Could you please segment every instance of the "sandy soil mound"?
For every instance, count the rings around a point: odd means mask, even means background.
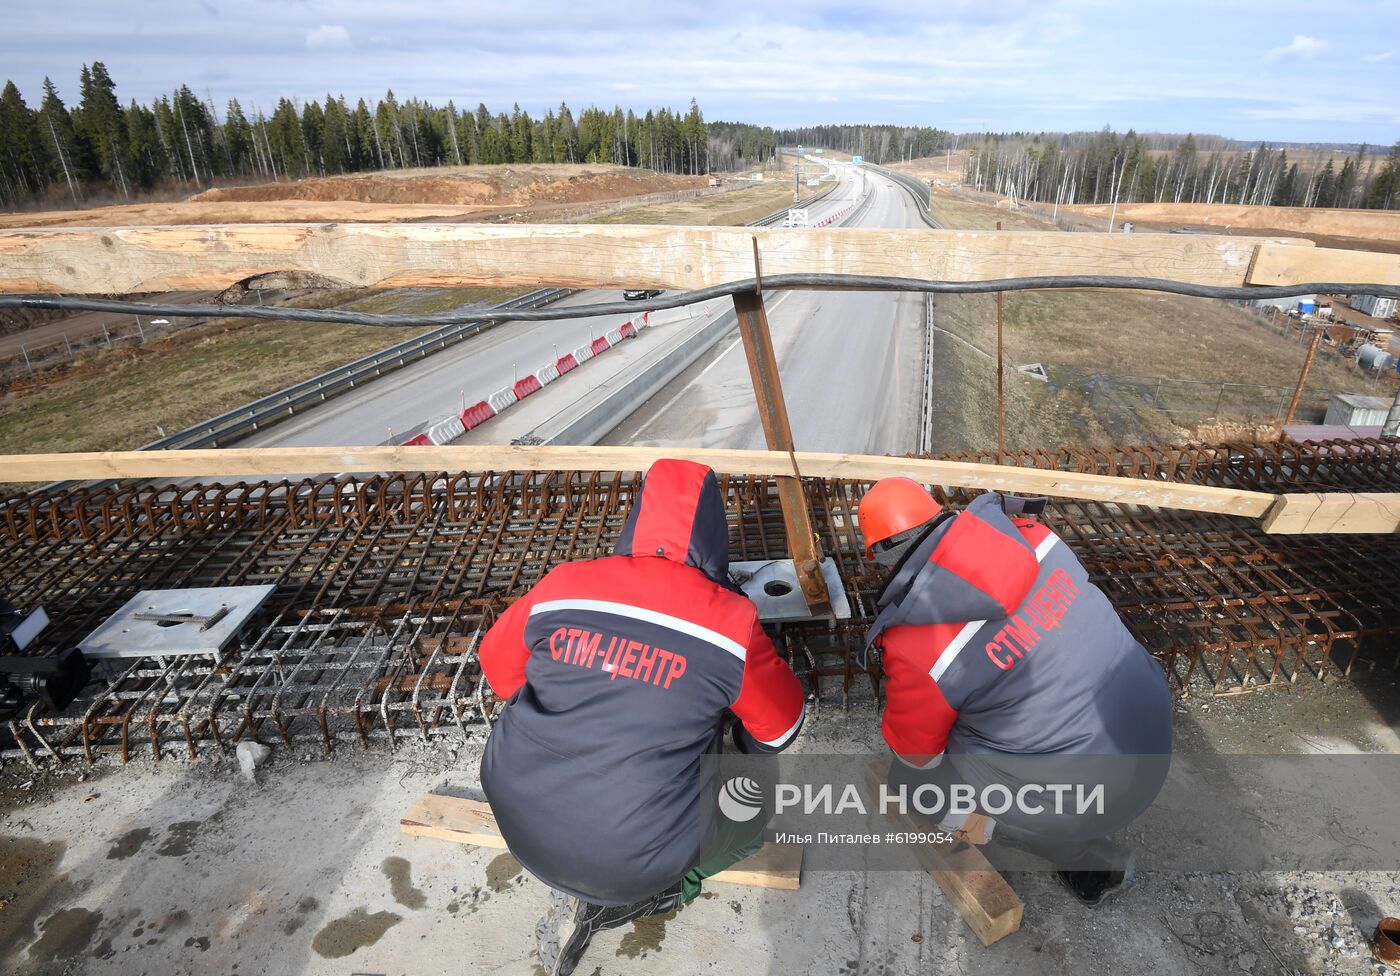
[[[192,198],[192,202],[208,203],[294,201],[494,207],[602,201],[706,185],[704,178],[675,176],[623,167],[562,165],[558,166],[531,165],[527,166],[465,167],[413,171],[400,174],[365,174],[250,186],[211,189]]]
[[[1400,211],[1248,206],[1224,204],[1143,204],[1118,204],[1117,219],[1135,221],[1218,228],[1234,227],[1392,242],[1400,242]],[[1111,210],[1108,205],[1062,205],[1059,211],[1106,218]]]
[[[478,219],[505,211],[556,219],[560,208],[705,187],[709,180],[609,165],[526,165],[506,166],[446,167],[210,189],[183,201],[127,204],[86,209],[0,214],[0,227],[124,226],[286,222],[370,222],[415,220]]]

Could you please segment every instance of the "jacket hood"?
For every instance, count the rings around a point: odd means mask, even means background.
[[[645,476],[640,494],[634,503],[614,548],[614,554],[636,557],[661,557],[696,568],[712,580],[729,589],[734,588],[729,578],[728,529],[724,501],[713,471],[706,465],[680,459],[663,459],[655,462]]]
[[[889,626],[994,621],[1008,618],[1025,600],[1040,571],[1034,549],[1026,542],[1006,512],[1007,507],[1019,512],[1024,501],[990,493],[978,497],[956,516],[937,525],[896,570],[878,598],[879,615],[867,633],[866,648]]]

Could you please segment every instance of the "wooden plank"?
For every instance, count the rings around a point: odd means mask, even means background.
[[[1262,527],[1267,532],[1276,534],[1329,533],[1395,533],[1400,530],[1400,493],[1359,493],[1334,492],[1330,493],[1292,493],[1280,495],[1263,520]]]
[[[405,833],[495,849],[506,849],[506,844],[500,833],[489,805],[481,802],[459,797],[428,793],[417,797],[401,817],[401,830]]]
[[[495,849],[507,849],[488,804],[466,798],[430,793],[417,797],[401,817],[401,829],[404,833]],[[790,890],[799,890],[803,851],[802,846],[770,843],[748,858],[713,876],[709,880],[748,886]]]
[[[1020,929],[1024,911],[1024,904],[977,847],[961,840],[951,845],[917,844],[909,845],[925,869],[939,886],[950,903],[986,947]],[[887,809],[884,814],[901,831],[927,833],[931,826],[910,814]],[[887,781],[888,763],[877,761],[867,767],[867,789],[873,797],[879,795],[881,785]]]
[[[1246,280],[1246,284],[1266,286],[1305,282],[1345,282],[1400,285],[1400,254],[1300,246],[1296,241],[1287,243],[1270,241],[1261,245]]]
[[[935,230],[725,228],[609,225],[501,225],[398,223],[390,224],[281,224],[0,230],[0,293],[110,294],[222,288],[255,275],[281,271],[307,271],[347,285],[370,287],[496,285],[690,289],[753,277],[752,238],[759,239],[765,276],[792,273],[864,274],[961,281],[1037,275],[1138,275],[1211,285],[1242,285],[1257,248],[1273,240],[1300,251],[1320,251],[1297,239],[1168,234],[1080,234]],[[1314,272],[1306,262],[1289,257],[1304,281]],[[1335,279],[1358,282],[1374,280],[1364,276]]]
[[[14,455],[0,456],[0,484],[73,480],[253,477],[274,478],[322,472],[343,473],[536,470],[643,471],[659,458],[681,456],[707,464],[720,473],[769,476],[791,474],[792,458],[786,453],[689,448],[470,445],[462,446],[302,448],[250,448]],[[1268,493],[1029,468],[894,457],[801,452],[795,456],[804,476],[866,481],[892,476],[906,476],[931,484],[1254,517],[1264,516],[1276,498]]]

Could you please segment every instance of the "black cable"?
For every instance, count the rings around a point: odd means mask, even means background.
[[[746,279],[637,302],[604,302],[591,305],[521,309],[486,308],[423,314],[364,313],[345,310],[211,304],[176,304],[79,297],[0,296],[0,309],[15,308],[108,312],[156,316],[237,317],[302,322],[339,323],[386,327],[432,327],[459,324],[508,321],[541,321],[665,310],[754,290],[754,279]],[[774,290],[811,289],[966,294],[1062,289],[1118,289],[1152,291],[1186,296],[1228,300],[1273,299],[1320,293],[1361,294],[1400,298],[1400,285],[1325,282],[1280,286],[1211,286],[1148,277],[1087,275],[1021,277],[975,281],[939,281],[886,276],[798,273],[764,276],[763,288]]]

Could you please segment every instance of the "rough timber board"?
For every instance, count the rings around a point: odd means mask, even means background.
[[[1333,492],[1329,493],[1291,493],[1281,495],[1261,523],[1265,531],[1275,534],[1332,533],[1394,533],[1400,530],[1400,493]]]
[[[0,456],[0,483],[43,482],[74,480],[248,477],[272,478],[310,473],[567,470],[644,471],[657,458],[681,456],[707,464],[720,473],[768,476],[793,474],[793,458],[786,453],[686,448],[484,446],[215,449],[18,455]],[[874,481],[885,476],[906,476],[931,484],[1257,517],[1266,513],[1277,497],[1269,493],[1031,468],[894,457],[800,452],[795,457],[802,476]]]
[[[1321,280],[1365,282],[1395,280],[1400,255],[1370,255],[1360,276],[1348,274],[1355,252],[1329,252],[1337,257],[1320,265],[1308,255],[1329,253],[1296,239],[1162,234],[1080,234],[935,230],[718,228],[611,225],[489,225],[400,223],[396,224],[281,224],[0,230],[0,293],[111,294],[223,288],[255,275],[283,271],[307,271],[344,284],[365,287],[495,285],[690,289],[753,277],[753,239],[758,238],[765,274],[804,273],[863,274],[947,280],[974,280],[1026,276],[1087,274],[1144,276],[1213,285],[1243,286],[1252,267],[1272,283],[1315,280],[1320,266],[1336,272]],[[1278,260],[1269,257],[1271,247],[1288,248]]]
[[[401,818],[401,830],[408,835],[429,837],[496,849],[505,849],[506,845],[500,834],[489,805],[479,801],[453,796],[428,793],[416,798]],[[795,890],[799,888],[803,848],[796,845],[767,844],[754,855],[713,876],[710,880],[759,887]]]
[[[950,903],[986,947],[1020,929],[1024,911],[1022,901],[976,846],[959,841],[947,850],[935,844],[911,844],[911,848]],[[899,830],[917,833],[930,831],[929,825],[906,813],[888,811],[884,814]],[[866,783],[870,795],[878,795],[881,785],[887,781],[888,763],[874,762],[867,768]]]
[[[1394,254],[1299,246],[1296,242],[1291,244],[1272,243],[1261,246],[1248,275],[1247,283],[1260,286],[1283,285],[1302,281],[1323,282],[1360,282],[1376,284],[1400,284],[1400,255]]]

